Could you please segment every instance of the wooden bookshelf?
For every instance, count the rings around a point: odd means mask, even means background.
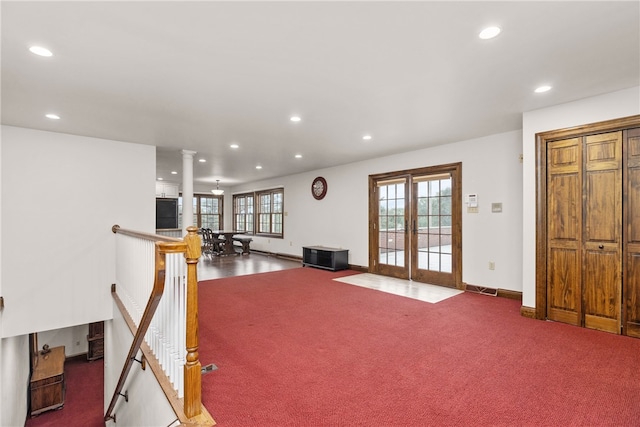
[[[89,324],[89,333],[87,336],[88,346],[87,359],[90,361],[99,359],[104,357],[104,322],[95,322]]]

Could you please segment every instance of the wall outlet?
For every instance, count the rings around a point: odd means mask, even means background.
[[[488,266],[489,270],[495,270],[495,262],[491,261],[489,261]]]

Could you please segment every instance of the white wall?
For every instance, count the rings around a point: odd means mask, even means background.
[[[303,245],[321,245],[349,249],[349,264],[368,267],[368,175],[462,161],[462,193],[478,193],[480,214],[463,214],[463,281],[470,284],[521,291],[521,245],[520,241],[522,213],[522,175],[519,157],[521,150],[521,132],[515,131],[466,141],[320,170],[240,185],[225,192],[225,228],[232,228],[232,194],[284,185],[284,239],[254,237],[252,248],[272,252],[301,256]],[[320,201],[314,200],[310,191],[311,181],[317,176],[324,176],[329,184],[326,197]],[[503,202],[503,214],[491,214],[491,202]],[[488,261],[495,262],[496,270],[488,270]]]
[[[536,133],[571,127],[640,114],[640,86],[629,89],[542,109],[524,113],[522,135],[524,160],[522,192],[525,196],[523,200],[523,245],[522,256],[523,274],[522,278],[523,288],[523,306],[535,307],[535,235],[536,231],[535,170],[535,137]]]
[[[27,405],[27,400],[29,380],[29,354],[28,335],[0,339],[0,426],[7,427],[15,427],[24,426],[28,410]]]
[[[2,324],[2,336],[7,337],[86,324],[112,318],[110,286],[114,281],[114,260],[115,238],[110,228],[114,224],[143,231],[153,232],[155,227],[155,147],[6,126],[2,126],[2,260],[2,292],[5,302]]]
[[[51,348],[61,346],[65,346],[65,356],[69,357],[83,354],[88,352],[88,343],[87,339],[88,331],[88,324],[75,326],[54,330],[39,332],[38,335],[38,345],[40,349],[46,344]]]
[[[27,398],[29,379],[29,348],[27,335],[8,338],[0,338],[0,426],[13,427],[23,426],[27,415]],[[0,309],[0,337],[2,336],[4,311]],[[2,289],[2,262],[0,262],[0,296],[4,295]],[[2,256],[2,230],[0,226],[0,260]],[[0,196],[0,225],[2,222],[2,200]],[[2,162],[0,162],[0,188],[2,184]],[[2,138],[0,138],[0,158],[2,158]]]

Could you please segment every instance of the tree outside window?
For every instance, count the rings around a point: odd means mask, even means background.
[[[193,224],[199,228],[209,228],[213,230],[221,230],[223,227],[223,196],[213,196],[196,194],[193,198]],[[178,200],[179,214],[179,228],[182,228],[182,208],[183,200],[180,196]]]

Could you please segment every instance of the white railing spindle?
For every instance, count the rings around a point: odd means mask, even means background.
[[[145,336],[145,340],[173,385],[180,399],[184,397],[184,367],[186,359],[186,268],[185,255],[181,253],[166,254],[165,269],[165,288],[158,307]],[[139,326],[145,307],[153,286],[153,279],[155,272],[155,241],[125,234],[116,234],[116,271],[117,291],[135,325]],[[161,236],[158,236],[158,240],[167,240]]]

